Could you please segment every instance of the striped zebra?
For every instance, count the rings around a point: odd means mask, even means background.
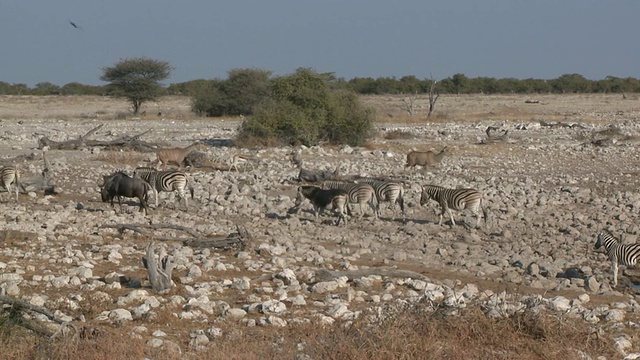
[[[347,212],[351,215],[349,203],[356,203],[359,205],[360,213],[359,220],[364,216],[364,206],[367,202],[374,211],[374,216],[378,219],[378,206],[375,191],[371,185],[367,184],[348,183],[330,180],[322,181],[322,188],[327,189],[340,189],[346,191],[348,195],[347,208]]]
[[[471,209],[476,216],[476,222],[475,227],[478,227],[480,220],[480,209],[482,209],[485,223],[487,218],[487,213],[482,204],[482,195],[478,190],[472,189],[451,189],[433,185],[423,185],[420,201],[420,206],[428,203],[430,199],[437,201],[441,207],[440,219],[438,225],[442,225],[443,215],[448,212],[453,226],[456,226],[451,209],[458,210]]]
[[[640,257],[640,244],[621,244],[618,239],[613,236],[610,232],[603,230],[598,234],[596,243],[595,244],[595,249],[598,249],[604,246],[608,257],[612,263],[613,281],[614,279],[614,288],[618,283],[617,279],[618,269],[618,265],[633,266],[635,265]]]
[[[374,189],[378,205],[378,216],[380,216],[382,202],[389,202],[389,208],[391,208],[393,212],[393,216],[392,221],[395,220],[396,210],[395,203],[399,204],[403,216],[403,220],[406,221],[406,217],[404,203],[404,188],[401,183],[393,181],[381,181],[373,179],[359,179],[356,183],[363,183],[371,185]]]
[[[19,200],[19,189],[20,185],[19,180],[19,172],[17,166],[7,166],[0,169],[0,186],[5,189],[6,189],[10,196],[14,186],[16,190],[14,190],[16,198],[16,202],[20,201]]]
[[[158,192],[164,191],[168,192],[175,191],[178,197],[178,202],[182,199],[184,199],[186,209],[188,210],[188,201],[185,192],[185,190],[188,186],[193,200],[194,194],[194,189],[188,182],[187,176],[184,172],[177,170],[158,171],[152,167],[139,167],[134,170],[134,175],[140,178],[150,184],[155,196],[155,205],[158,206]]]

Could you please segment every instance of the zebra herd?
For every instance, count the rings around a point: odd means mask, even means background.
[[[340,197],[338,204],[346,203],[347,213],[350,213],[350,204],[358,204],[360,212],[359,220],[364,216],[364,209],[367,204],[372,208],[375,218],[380,218],[382,202],[390,203],[388,207],[393,211],[392,222],[396,217],[397,213],[396,209],[398,204],[402,213],[403,222],[406,222],[406,216],[404,199],[405,193],[403,182],[389,180],[385,181],[370,179],[359,179],[352,183],[329,180],[323,181],[316,191],[309,190],[314,186],[302,186],[298,188],[295,206],[298,208],[304,199],[309,199],[314,207],[314,212],[317,219],[318,209],[322,210],[327,206],[333,203],[331,197]],[[420,205],[424,205],[433,199],[440,205],[441,209],[439,225],[442,225],[443,215],[448,212],[453,227],[456,224],[451,210],[461,210],[470,209],[476,216],[476,227],[478,227],[482,215],[486,224],[487,212],[483,205],[481,193],[474,189],[450,189],[433,185],[424,185],[422,189]],[[341,219],[345,219],[342,207],[336,208],[334,203],[334,207],[339,217],[337,224],[339,224]],[[340,192],[321,192],[320,189],[342,190]]]
[[[347,215],[350,211],[350,204],[358,204],[360,212],[359,219],[364,216],[364,209],[367,205],[371,207],[376,218],[380,218],[381,204],[386,201],[393,212],[392,221],[397,217],[396,204],[400,208],[404,221],[406,221],[405,203],[405,192],[403,183],[396,181],[383,181],[371,179],[360,179],[352,183],[333,181],[324,181],[321,188],[314,186],[302,186],[298,188],[295,206],[299,208],[304,199],[309,199],[314,207],[314,214],[316,219],[330,203],[339,217],[337,223],[347,222]],[[487,222],[487,212],[483,204],[482,195],[477,189],[453,189],[432,185],[423,185],[419,202],[422,207],[432,199],[439,204],[441,209],[438,225],[442,224],[445,213],[449,215],[451,224],[455,226],[452,210],[471,210],[476,216],[475,228],[479,226],[481,216]],[[158,204],[158,193],[175,191],[179,202],[184,199],[185,207],[188,211],[187,188],[193,199],[195,191],[186,174],[178,170],[159,171],[151,167],[137,167],[133,173],[133,178],[138,178],[145,181],[154,193],[156,208]],[[603,248],[612,264],[613,284],[617,287],[618,265],[634,266],[640,258],[640,244],[623,244],[608,231],[604,230],[597,235],[595,249]],[[16,201],[19,201],[20,173],[17,166],[0,167],[0,187],[5,189],[10,195],[15,194]]]

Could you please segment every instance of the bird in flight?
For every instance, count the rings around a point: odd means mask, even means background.
[[[72,21],[69,20],[70,25],[77,29],[83,30],[81,29],[83,28],[77,25],[77,24]]]

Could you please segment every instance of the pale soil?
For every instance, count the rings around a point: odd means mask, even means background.
[[[610,279],[609,262],[592,250],[596,232],[606,226],[638,235],[638,211],[634,208],[626,212],[607,202],[624,192],[636,193],[639,185],[640,164],[634,138],[640,135],[640,102],[636,99],[622,99],[621,95],[443,96],[438,101],[433,118],[425,121],[427,98],[418,98],[415,117],[409,117],[403,112],[401,98],[390,96],[368,97],[363,101],[377,110],[381,132],[366,148],[394,153],[392,157],[341,153],[336,150],[302,152],[306,168],[325,170],[343,164],[347,172],[365,175],[391,175],[409,179],[413,184],[408,193],[408,226],[391,220],[352,222],[345,229],[304,222],[302,226],[293,226],[285,213],[275,214],[281,218],[233,212],[227,216],[211,211],[206,200],[196,198],[188,216],[173,210],[170,204],[152,214],[152,221],[177,221],[183,218],[214,233],[231,232],[235,222],[253,226],[259,242],[278,244],[301,235],[306,246],[312,243],[346,255],[356,253],[363,245],[347,238],[361,236],[370,240],[373,251],[348,261],[354,266],[393,266],[422,273],[434,280],[477,284],[480,289],[549,295],[550,290],[501,280],[500,274],[479,277],[476,271],[465,268],[453,257],[432,262],[410,254],[447,246],[449,242],[466,242],[476,249],[487,248],[487,258],[501,258],[499,252],[509,241],[516,245],[504,257],[510,261],[521,246],[534,249],[521,260],[526,264],[565,252],[574,266],[590,266],[601,280]],[[196,140],[232,139],[239,119],[200,119],[189,112],[189,100],[181,97],[164,98],[142,108],[148,112],[139,119],[116,119],[128,110],[126,101],[95,97],[30,97],[2,96],[0,100],[0,154],[3,159],[33,152],[38,139],[44,135],[59,141],[75,137],[102,123],[106,125],[94,138],[112,138],[125,134],[136,134],[152,128],[148,139],[182,147]],[[117,168],[133,169],[136,165],[147,165],[153,154],[130,154],[123,163],[116,163],[104,152],[93,154],[89,151],[49,151],[52,160],[64,158],[56,182],[64,192],[44,205],[23,194],[20,205],[13,204],[1,193],[0,200],[11,213],[0,218],[0,226],[22,221],[45,227],[46,220],[29,219],[28,213],[53,207],[73,207],[80,202],[87,208],[86,221],[108,223],[112,213],[98,198],[96,182],[100,176]],[[468,230],[462,227],[437,226],[436,205],[419,207],[419,184],[441,182],[449,186],[472,186],[484,189],[495,217],[499,218],[490,230]],[[202,190],[216,181],[244,181],[250,183],[252,178],[272,176],[273,187],[265,189],[272,197],[281,194],[294,198],[295,187],[278,184],[282,180],[296,175],[297,171],[288,163],[287,152],[268,149],[254,151],[211,147],[206,150],[213,160],[227,162],[230,154],[237,151],[253,152],[265,159],[265,164],[249,175],[231,172],[220,176],[204,171],[193,171]],[[118,236],[106,235],[101,231],[79,234],[65,233],[65,227],[74,224],[58,224],[62,247],[65,239],[74,238],[80,242],[78,249],[89,252],[98,238],[100,244],[121,243],[143,249],[148,239],[128,235]],[[404,154],[412,149],[438,150],[446,145],[452,151],[437,169],[404,169]],[[610,147],[598,147],[588,144],[594,134],[612,124],[619,126],[626,137]],[[145,278],[138,254],[133,254],[116,267],[110,263],[98,264],[93,275],[101,276],[129,265],[136,267],[129,275]],[[511,132],[510,143],[479,145],[487,125],[499,125]],[[515,130],[514,125],[540,122],[582,123],[586,128]],[[597,202],[578,202],[572,197],[562,204],[563,186],[590,189]],[[0,258],[0,263],[33,265],[37,272],[57,272],[56,268],[27,259],[15,259],[6,251]],[[590,296],[593,304],[608,303],[636,297],[631,290]],[[28,249],[37,246],[32,239],[16,237],[5,232],[4,247]],[[549,189],[552,194],[547,206],[536,207],[523,201],[528,196],[536,200],[544,194],[528,193],[530,188]],[[262,274],[253,270],[211,274],[215,277],[257,277]],[[53,297],[69,295],[65,289],[25,288],[21,292],[49,293]],[[413,133],[410,139],[385,140],[384,133],[394,129]],[[552,293],[572,298],[585,291],[574,287],[561,289]],[[38,173],[42,163],[35,161],[22,165],[31,176]],[[576,226],[566,218],[567,212],[589,219]],[[389,254],[397,249],[409,254],[406,260],[396,261]],[[222,258],[242,269],[243,261],[223,253]],[[566,232],[572,234],[564,241],[545,243],[547,237],[557,238]],[[508,185],[517,189],[506,193],[490,184]],[[229,303],[242,302],[243,296],[226,299]],[[149,328],[168,329],[167,324],[155,324]],[[505,229],[511,233],[510,239],[500,235]],[[427,243],[439,239],[440,243],[433,248]],[[525,104],[528,99],[539,100],[539,104]],[[339,269],[340,263],[331,261],[330,265]],[[123,288],[112,295],[127,294]],[[620,272],[621,283],[629,282]],[[131,222],[142,221],[136,214]]]

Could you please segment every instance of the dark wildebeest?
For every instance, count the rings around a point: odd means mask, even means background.
[[[330,203],[333,209],[338,212],[339,216],[337,223],[338,226],[342,218],[346,225],[347,221],[345,212],[345,208],[348,193],[344,190],[340,189],[331,189],[327,190],[312,186],[300,186],[297,191],[297,195],[295,205],[297,208],[301,205],[305,198],[310,200],[314,209],[314,215],[316,219]]]
[[[114,197],[118,197],[118,202],[121,208],[122,206],[122,197],[138,198],[140,203],[140,212],[144,211],[147,215],[148,205],[147,206],[148,197],[148,192],[152,190],[151,186],[142,179],[132,177],[120,171],[112,175],[103,176],[103,183],[101,189],[101,197],[103,202],[110,201],[112,208],[114,205],[113,201]]]

